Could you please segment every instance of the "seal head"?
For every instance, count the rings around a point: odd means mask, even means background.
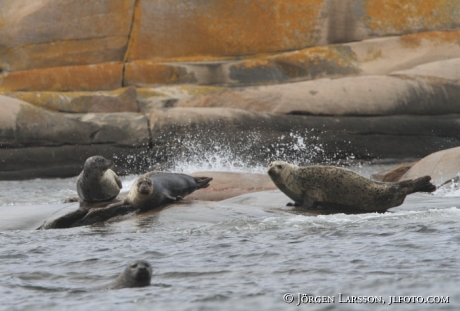
[[[149,286],[151,281],[152,271],[151,265],[146,261],[140,260],[129,262],[123,273],[118,276],[113,285],[108,288],[111,289],[115,289],[128,288]]]
[[[101,156],[94,156],[89,158],[85,161],[84,168],[77,180],[77,191],[81,200],[87,202],[95,202],[111,200],[118,195],[122,186],[120,179],[115,172],[110,169],[114,166],[114,162]]]

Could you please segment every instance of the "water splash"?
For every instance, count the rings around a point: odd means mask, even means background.
[[[243,131],[236,131],[231,135],[224,135],[209,130],[194,134],[174,135],[170,133],[161,135],[159,140],[170,142],[165,146],[154,146],[152,157],[153,169],[159,169],[171,171],[188,173],[198,171],[219,171],[265,173],[267,165],[273,160],[283,160],[298,165],[310,165],[318,162],[331,164],[335,162],[334,156],[329,156],[326,152],[326,147],[319,138],[308,131],[300,131],[292,132],[288,135],[273,136],[273,133],[257,132],[248,133]],[[346,159],[353,160],[353,154]],[[346,163],[342,159],[338,162]]]
[[[438,187],[436,191],[432,193],[434,194],[432,195],[443,197],[459,197],[460,195],[460,176],[458,176]]]

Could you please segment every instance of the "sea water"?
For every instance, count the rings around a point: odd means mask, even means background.
[[[371,213],[358,215],[343,214],[312,216],[299,213],[268,211],[259,206],[240,204],[230,200],[212,206],[205,202],[192,204],[185,213],[163,215],[139,217],[135,220],[96,226],[56,230],[13,230],[0,232],[0,309],[5,310],[431,310],[458,310],[460,306],[459,274],[460,218],[459,190],[454,184],[433,193],[409,195],[404,204],[384,214]],[[75,178],[0,182],[0,209],[12,209],[20,205],[55,204],[75,194]],[[122,271],[128,262],[137,259],[148,260],[153,266],[152,284],[148,287],[106,291],[105,287]],[[216,170],[264,173],[264,167],[245,167],[243,163],[236,165],[230,161],[213,162],[209,158],[206,170]],[[203,171],[202,167],[192,161],[177,162],[173,170],[182,172]],[[368,176],[382,167],[355,165],[350,168]],[[124,176],[123,181],[124,189],[129,189],[136,176]]]

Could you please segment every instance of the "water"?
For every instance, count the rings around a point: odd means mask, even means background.
[[[460,209],[458,187],[454,184],[439,190],[433,195],[419,194],[409,196],[401,207],[392,209],[393,213],[379,214],[310,216],[259,206],[268,199],[274,207],[281,207],[284,197],[275,191],[251,195],[252,200],[229,200],[219,203],[197,203],[174,206],[159,213],[107,225],[48,231],[18,230],[0,232],[0,309],[7,310],[245,310],[458,310],[460,303],[459,281]],[[0,209],[24,205],[56,203],[69,196],[75,196],[75,178],[11,182],[0,182]],[[145,259],[153,265],[152,285],[148,287],[110,291],[104,289],[124,268],[126,263],[135,259]],[[403,303],[389,305],[390,296],[449,296],[449,304]],[[386,304],[339,303],[339,292],[344,300],[349,295],[382,297]],[[314,296],[333,296],[334,303],[296,305],[298,293]],[[357,165],[351,168],[368,175],[382,167]],[[181,166],[177,162],[176,171],[204,170],[193,165]],[[127,176],[123,178],[124,189],[129,189],[136,176]],[[208,167],[215,170],[245,170],[215,164]],[[283,297],[287,292],[295,295],[293,304],[284,303]],[[262,171],[263,167],[252,167],[248,171]]]

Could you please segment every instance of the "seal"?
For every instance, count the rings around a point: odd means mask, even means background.
[[[116,173],[110,169],[114,165],[113,161],[108,160],[101,156],[92,156],[85,161],[84,167],[77,179],[77,191],[80,199],[85,202],[96,202],[112,200],[119,194],[122,184]]]
[[[112,285],[109,286],[108,289],[118,289],[127,288],[142,287],[149,286],[151,281],[152,271],[151,265],[147,261],[141,260],[137,260],[129,263],[125,269],[117,278]]]
[[[275,161],[269,165],[267,173],[278,188],[296,203],[293,205],[306,209],[326,209],[334,212],[355,213],[378,212],[382,213],[393,207],[401,205],[408,194],[419,192],[433,192],[437,188],[430,182],[431,176],[424,176],[416,179],[397,182],[379,182],[371,180],[355,172],[344,168],[329,166],[318,166],[300,167],[281,161]]]
[[[90,225],[97,223],[101,223],[115,217],[119,217],[133,213],[143,212],[160,207],[166,204],[175,202],[194,192],[196,190],[208,187],[212,178],[208,177],[194,177],[184,174],[164,172],[149,172],[139,177],[134,183],[125,199],[121,201],[99,208],[93,207],[89,208],[86,206],[80,208],[76,211],[63,216],[40,228],[47,229],[76,227]]]
[[[184,174],[164,172],[148,172],[137,179],[131,188],[125,200],[120,202],[109,205],[107,208],[110,208],[122,205],[128,205],[141,211],[144,211],[154,209],[168,203],[172,203],[177,201],[192,193],[196,190],[208,187],[210,181],[214,178],[206,177],[195,177]]]

